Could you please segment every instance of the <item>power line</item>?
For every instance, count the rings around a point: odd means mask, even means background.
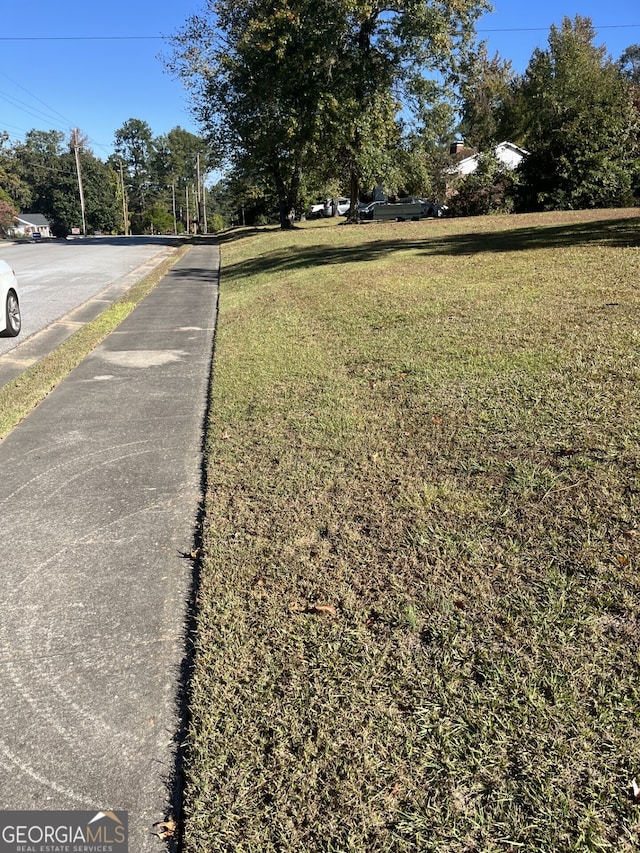
[[[51,113],[48,114],[34,106],[25,104],[6,93],[0,92],[0,99],[4,100],[11,105],[30,115],[40,121],[46,121],[54,125],[54,129],[63,130],[59,123],[60,119],[64,124],[64,133],[68,132],[70,128],[78,127],[78,125],[56,110],[20,83],[14,80],[5,74],[1,75],[15,86],[19,87],[24,92],[36,101],[43,105]],[[97,142],[90,137],[87,137],[92,145],[108,153],[108,149],[102,144]],[[20,128],[16,128],[26,133],[27,131]]]
[[[145,40],[166,40],[166,37],[160,35],[152,36],[117,36],[54,36],[42,37],[28,36],[24,37],[18,36],[14,37],[0,36],[0,41],[102,41]]]
[[[80,36],[0,36],[0,41],[109,41],[144,40],[157,40],[164,41],[168,37],[160,35],[140,35]],[[477,28],[476,32],[485,33],[548,32],[549,26],[543,27],[484,28]],[[594,30],[640,28],[640,23],[636,24],[600,25],[593,24]]]
[[[0,92],[0,98],[12,106],[17,108],[39,121],[45,121],[53,125],[58,129],[62,129],[59,123],[59,119],[55,119],[35,107],[25,105],[24,102],[20,101],[6,93]],[[67,124],[66,119],[64,124]]]
[[[23,85],[2,72],[2,76],[14,86],[18,87],[24,92],[51,112],[51,115],[47,117],[46,114],[40,110],[34,107],[31,108],[36,110],[49,120],[52,120],[52,116],[56,116],[58,121],[61,120],[67,125],[72,124],[67,117],[56,110],[40,98],[40,97],[29,90]],[[2,96],[9,101],[9,99],[14,100],[16,105],[20,106],[20,102],[5,94]]]
[[[527,32],[548,32],[549,27],[525,27],[521,28],[479,28],[475,31],[479,33],[504,33]],[[640,27],[640,24],[628,24],[624,25],[600,25],[602,26],[593,25],[593,30],[616,29],[623,29],[636,28]]]
[[[74,122],[56,110],[20,83],[13,80],[1,71],[0,74],[44,107],[51,114],[48,114],[35,105],[26,103],[17,99],[5,92],[0,91],[0,99],[40,122],[44,121],[52,125],[55,129],[62,130],[61,121],[64,126],[64,132],[68,132],[71,128],[80,127],[80,122]],[[17,43],[31,41],[46,42],[69,41],[82,42],[138,40],[157,41],[164,39],[159,35],[142,35],[140,36],[77,36],[45,37],[14,37],[0,36],[0,41]],[[101,150],[105,155],[110,155],[110,148],[87,135],[88,142],[94,147]]]

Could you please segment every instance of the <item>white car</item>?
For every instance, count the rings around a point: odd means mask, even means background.
[[[5,261],[0,260],[0,337],[14,337],[18,335],[21,329],[21,318],[19,302],[17,279],[13,270]]]
[[[334,214],[334,199],[325,199],[324,201],[311,205],[310,210],[310,216],[317,216],[332,217]],[[336,200],[337,204],[337,216],[346,216],[350,209],[350,201],[348,198],[340,197]]]

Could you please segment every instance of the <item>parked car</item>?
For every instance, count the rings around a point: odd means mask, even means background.
[[[374,213],[376,206],[385,205],[389,203],[385,200],[377,200],[370,202],[360,202],[359,207],[359,214],[360,218],[369,220],[374,218]]]
[[[397,219],[404,220],[432,217],[441,217],[446,214],[448,209],[445,205],[419,198],[410,197],[398,199],[394,202],[380,200],[359,204],[359,215],[362,220],[393,220]]]
[[[0,260],[0,337],[15,337],[21,332],[21,315],[20,311],[17,280],[14,271],[5,261]]]
[[[310,206],[310,216],[319,216],[330,217],[334,215],[334,199],[326,199]],[[337,216],[345,216],[349,212],[350,206],[350,201],[348,198],[340,197],[337,200]]]
[[[437,202],[421,200],[422,206],[422,214],[423,216],[439,218],[445,216],[448,210],[447,206]]]

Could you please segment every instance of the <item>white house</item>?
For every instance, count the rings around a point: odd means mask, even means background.
[[[50,224],[44,215],[40,214],[30,214],[24,213],[16,217],[15,224],[6,230],[9,236],[18,237],[33,237],[34,234],[38,234],[43,238],[51,237]]]
[[[494,153],[499,162],[507,169],[515,169],[529,153],[529,152],[510,142],[504,141],[497,145],[494,150]],[[463,176],[469,175],[477,169],[480,155],[476,153],[457,162],[451,169],[451,173]]]

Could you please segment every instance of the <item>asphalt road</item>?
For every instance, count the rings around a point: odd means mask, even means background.
[[[54,240],[41,243],[0,242],[0,257],[12,266],[18,279],[22,317],[22,332],[17,338],[0,338],[0,355],[7,352],[119,280],[130,278],[129,287],[145,274],[147,265],[149,269],[170,253],[176,241],[170,237],[103,237],[69,240]]]

